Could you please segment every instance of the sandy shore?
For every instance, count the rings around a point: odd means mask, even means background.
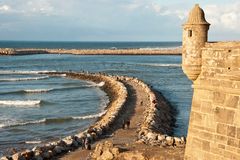
[[[152,49],[46,49],[28,48],[24,49],[4,48],[0,48],[0,55],[17,55],[44,54],[68,54],[87,55],[181,55],[182,51],[182,49],[180,48],[176,48],[156,49],[150,50]]]

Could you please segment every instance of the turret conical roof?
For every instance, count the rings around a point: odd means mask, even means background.
[[[192,10],[190,11],[188,21],[187,20],[186,24],[202,24],[211,25],[206,21],[205,17],[205,14],[202,8],[199,7],[199,4],[196,4]]]

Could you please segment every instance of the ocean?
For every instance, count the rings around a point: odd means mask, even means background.
[[[181,56],[174,55],[174,56],[163,55],[153,56],[128,56],[94,55],[89,56],[85,55],[57,55],[43,54],[41,55],[5,56],[0,56],[0,155],[7,152],[12,148],[27,148],[39,143],[56,139],[82,131],[94,122],[104,111],[104,109],[108,102],[108,96],[94,83],[85,81],[66,78],[65,75],[53,76],[44,75],[44,74],[39,75],[38,72],[51,71],[78,71],[101,72],[114,75],[124,75],[138,77],[151,86],[162,93],[177,111],[176,120],[177,118],[174,134],[178,136],[186,135],[187,131],[192,94],[191,83],[183,73],[181,67]],[[39,46],[36,42],[8,42],[4,45],[7,42],[0,42],[0,47],[21,46],[24,48],[46,48],[50,47],[57,48],[69,48],[78,46],[84,48],[96,48],[95,44],[100,42],[74,42],[72,44],[69,42],[39,42]],[[152,48],[164,48],[179,47],[180,43],[172,42],[164,42],[162,47],[160,42],[145,42],[126,42],[119,44],[121,42],[101,42],[103,46],[97,48],[112,48],[110,47],[123,48]],[[85,43],[92,47],[86,46],[84,47]]]

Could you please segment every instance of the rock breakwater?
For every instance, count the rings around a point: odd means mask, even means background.
[[[135,83],[140,87],[144,88],[145,92],[148,96],[149,100],[150,103],[145,107],[144,116],[144,120],[139,129],[138,130],[138,134],[139,142],[143,142],[146,144],[157,146],[161,146],[164,147],[169,146],[184,147],[186,143],[186,138],[184,137],[177,137],[171,136],[173,133],[173,127],[175,123],[175,112],[166,99],[159,93],[155,91],[149,86],[142,81],[136,78],[125,77],[123,76],[119,78],[127,81],[131,81]]]
[[[181,48],[177,48],[169,49],[170,48],[153,50],[149,49],[36,49],[32,48],[22,49],[4,48],[0,48],[0,55],[21,55],[40,54],[68,54],[87,55],[181,55]]]
[[[118,114],[124,104],[126,100],[127,95],[127,91],[124,85],[113,77],[109,76],[106,76],[102,74],[77,73],[64,73],[67,77],[79,79],[92,81],[97,83],[104,82],[105,84],[101,87],[110,97],[110,102],[107,107],[107,112],[102,116],[99,119],[95,124],[91,126],[86,130],[78,134],[71,136],[66,137],[60,140],[37,146],[30,150],[26,150],[22,152],[19,152],[11,156],[7,157],[2,157],[1,160],[11,159],[16,160],[20,160],[18,159],[25,160],[35,159],[37,160],[50,159],[53,157],[55,157],[73,150],[83,145],[81,140],[87,136],[93,141],[95,141],[99,138],[105,133],[118,117]],[[50,75],[59,74],[63,74],[61,73],[49,73]]]

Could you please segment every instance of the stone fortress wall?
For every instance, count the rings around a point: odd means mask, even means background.
[[[207,42],[207,32],[210,24],[205,19],[203,11],[197,4],[190,13],[188,21],[183,27],[183,68],[184,72],[193,82],[193,86],[194,90],[192,103],[185,155],[185,159],[189,160],[196,159],[206,159],[210,160],[219,159],[240,159],[240,42],[217,42],[211,43]]]

